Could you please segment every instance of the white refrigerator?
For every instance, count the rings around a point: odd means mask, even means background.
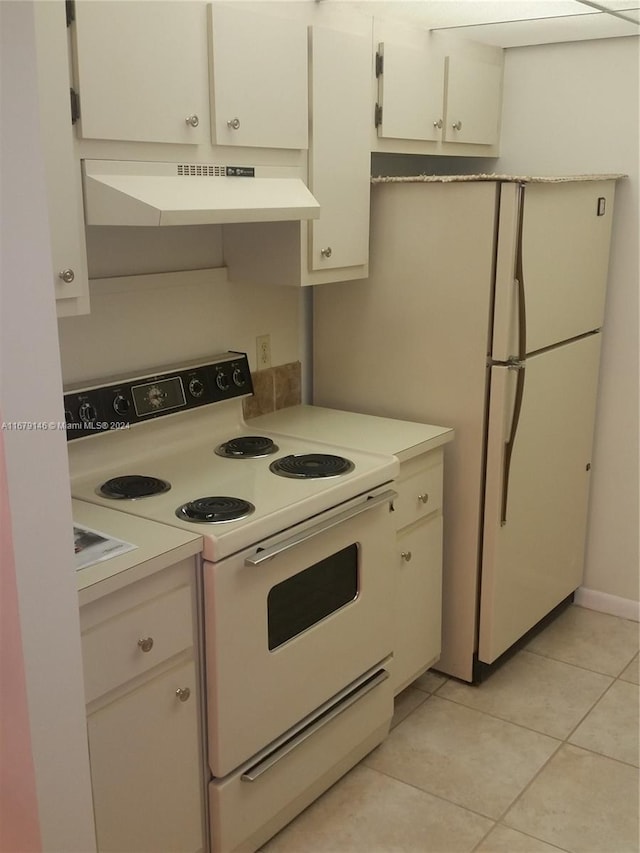
[[[455,427],[455,441],[445,451],[443,607],[442,653],[437,669],[466,681],[479,681],[542,620],[569,600],[582,581],[597,384],[616,176],[559,179],[527,178],[474,179],[458,178],[381,180],[373,185],[370,276],[364,280],[314,288],[314,404]]]

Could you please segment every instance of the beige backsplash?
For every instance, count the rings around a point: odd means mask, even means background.
[[[243,412],[246,420],[287,407],[301,404],[301,363],[296,361],[252,373],[254,396],[243,399]]]

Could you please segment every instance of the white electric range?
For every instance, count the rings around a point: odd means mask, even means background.
[[[393,524],[391,520],[394,493],[390,485],[400,466],[395,457],[340,447],[273,432],[256,434],[242,419],[242,398],[252,392],[248,362],[243,354],[228,353],[203,361],[65,391],[72,496],[203,535],[201,579],[207,746],[211,848],[217,852],[256,849],[386,736],[393,708],[390,679]]]

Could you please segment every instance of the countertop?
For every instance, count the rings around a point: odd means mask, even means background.
[[[398,183],[441,183],[464,182],[501,182],[524,183],[557,183],[616,180],[628,177],[625,173],[611,173],[609,174],[597,174],[558,176],[537,176],[493,174],[449,175],[428,175],[424,174],[409,176],[380,176],[371,178],[371,184]]]
[[[200,535],[164,525],[118,511],[74,499],[72,503],[73,518],[75,523],[103,532],[137,546],[134,550],[91,565],[76,571],[77,585],[80,606],[197,554],[202,550],[202,539]]]
[[[350,412],[310,405],[298,405],[248,420],[248,426],[285,433],[290,435],[373,452],[392,454],[401,462],[437,448],[453,440],[455,432],[451,428]]]

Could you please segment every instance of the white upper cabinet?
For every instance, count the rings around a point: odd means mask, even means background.
[[[275,17],[234,5],[213,3],[209,5],[209,27],[211,66],[211,80],[212,140],[214,144],[287,149],[306,149],[308,144],[307,28],[301,21]]]
[[[58,317],[85,314],[89,312],[89,288],[83,212],[80,166],[74,154],[74,135],[69,98],[70,78],[67,50],[67,33],[65,5],[61,0],[51,0],[35,5],[35,24],[40,121],[46,185],[53,272],[51,287],[54,291]]]
[[[311,190],[321,205],[321,217],[310,224],[310,269],[327,270],[367,264],[369,240],[369,198],[370,178],[369,133],[370,48],[368,39],[356,34],[315,27],[311,31],[311,70],[312,142],[309,154],[309,181]]]
[[[499,48],[431,34],[424,30],[385,21],[374,21],[374,43],[377,85],[373,150],[431,154],[496,155],[499,139],[502,95],[503,53]]]
[[[446,80],[445,103],[444,140],[453,142],[489,145],[498,144],[501,109],[502,67],[477,58],[458,55],[453,55],[446,58]]]
[[[376,58],[376,71],[378,78],[378,94],[377,129],[379,137],[419,140],[438,141],[442,138],[443,116],[444,65],[441,57],[425,48],[411,47],[392,42],[380,42],[377,47]]]
[[[110,0],[84,0],[75,4],[76,62],[80,101],[79,134],[86,139],[93,139],[192,144],[207,142],[209,138],[209,114],[206,6],[203,2],[147,2],[140,0],[117,2]]]

